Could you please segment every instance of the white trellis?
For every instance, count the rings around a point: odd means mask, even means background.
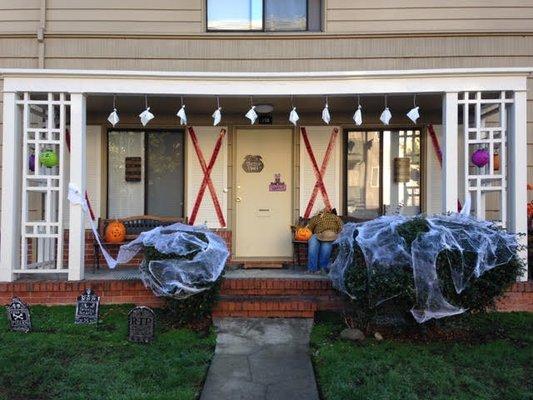
[[[37,95],[26,92],[21,100],[17,100],[17,105],[22,108],[22,166],[21,243],[20,268],[15,268],[14,273],[49,273],[68,272],[63,263],[63,207],[65,171],[64,165],[66,121],[67,109],[71,104],[64,93],[49,93],[45,95]],[[47,167],[39,162],[42,152],[52,150],[59,158],[59,165],[51,167]],[[34,157],[33,168],[30,167],[30,157]],[[35,113],[43,120],[35,122]]]
[[[477,218],[492,220],[503,227],[507,227],[508,223],[507,206],[508,191],[507,172],[507,107],[515,101],[504,91],[496,92],[463,92],[458,102],[462,109],[463,119],[464,167],[464,184],[465,196],[471,196],[473,210]],[[477,150],[483,150],[488,152],[488,163],[480,168],[472,163],[471,156]]]

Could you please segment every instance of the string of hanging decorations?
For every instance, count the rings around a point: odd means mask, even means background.
[[[143,127],[147,125],[155,116],[150,110],[148,103],[148,96],[145,95],[144,111],[139,114],[140,121]],[[389,125],[393,117],[392,112],[388,105],[388,95],[384,95],[384,108],[379,118],[384,125]],[[363,106],[361,102],[361,95],[356,96],[357,101],[356,108],[352,118],[355,124],[360,127],[363,123]],[[175,115],[179,118],[180,126],[188,126],[188,121],[186,111],[186,107],[183,96],[180,96],[180,107]],[[288,121],[296,127],[300,118],[294,100],[294,96],[290,96],[290,108]],[[416,94],[413,95],[413,107],[405,114],[415,125],[420,117],[420,106],[417,105],[416,98]],[[250,96],[250,107],[244,116],[249,120],[251,125],[254,125],[259,116],[258,112],[252,96]],[[117,96],[114,94],[113,99],[112,110],[107,119],[107,120],[114,128],[120,121],[116,100]],[[219,125],[222,120],[222,109],[219,96],[216,96],[216,108],[212,114],[213,126]],[[331,116],[329,102],[329,97],[325,95],[321,118],[324,123],[329,125],[331,121]]]

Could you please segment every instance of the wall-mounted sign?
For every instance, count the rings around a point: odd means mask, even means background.
[[[272,114],[271,113],[263,114],[259,113],[261,114],[258,114],[258,124],[263,125],[271,125],[273,120]]]
[[[125,157],[125,180],[128,182],[140,182],[142,178],[141,176],[142,168],[142,161],[141,157]]]
[[[25,332],[25,333],[29,332],[32,328],[30,313],[28,306],[21,300],[17,297],[14,297],[11,302],[7,307],[7,313],[11,331]]]
[[[269,191],[272,192],[282,192],[286,191],[286,183],[281,181],[281,173],[276,173],[278,174],[274,174],[274,181],[269,184]]]
[[[258,155],[246,155],[244,161],[242,165],[243,170],[247,173],[259,173],[263,170],[264,166],[262,159],[262,156]]]
[[[75,324],[92,324],[98,322],[99,314],[99,303],[100,299],[92,289],[88,288],[77,298],[76,308],[75,315]]]

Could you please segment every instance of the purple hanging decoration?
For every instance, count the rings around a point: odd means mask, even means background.
[[[29,159],[29,169],[32,173],[33,172],[35,171],[35,156],[34,154],[30,154]]]
[[[489,151],[485,149],[481,148],[482,149],[478,149],[472,153],[471,160],[473,164],[480,168],[483,167],[488,164],[490,157]]]

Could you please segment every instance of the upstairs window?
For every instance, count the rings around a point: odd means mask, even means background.
[[[320,31],[321,0],[207,0],[207,31],[266,31],[270,32],[281,31]]]

